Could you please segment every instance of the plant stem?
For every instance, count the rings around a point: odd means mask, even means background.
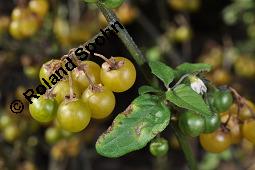
[[[196,161],[191,149],[191,148],[188,142],[187,136],[184,135],[179,129],[176,124],[172,124],[171,127],[174,131],[175,134],[182,149],[182,151],[183,151],[187,162],[190,169],[191,170],[196,170],[198,169]]]
[[[148,80],[148,82],[150,82],[152,77],[151,76],[149,68],[147,64],[146,63],[146,59],[145,57],[137,46],[136,44],[124,26],[123,26],[124,28],[119,30],[118,34],[117,34],[118,36],[124,44],[136,62],[141,68],[141,70],[146,80]],[[120,21],[112,10],[107,8],[99,1],[97,1],[97,5],[100,10],[105,17],[108,23],[111,24],[116,21]]]
[[[119,37],[125,45],[136,61],[138,65],[143,65],[146,61],[146,60],[141,51],[140,51],[130,35],[129,34],[125,28],[123,29],[121,29],[118,34]],[[105,17],[109,24],[110,24],[116,21],[120,21],[119,20],[115,14],[112,10],[107,8],[99,1],[98,0],[97,5],[98,7],[102,13]]]

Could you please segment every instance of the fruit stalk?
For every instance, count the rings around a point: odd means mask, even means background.
[[[73,99],[75,96],[74,97],[73,84],[71,72],[68,72],[69,83],[70,89],[70,99]]]

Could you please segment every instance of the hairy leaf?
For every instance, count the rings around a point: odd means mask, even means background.
[[[168,86],[174,79],[175,75],[175,71],[170,67],[161,62],[157,61],[151,61],[149,64],[150,67],[153,74],[157,76],[160,80],[164,82],[165,86]]]
[[[106,157],[119,157],[130,152],[141,149],[141,148],[145,147],[148,142],[152,139],[159,133],[165,129],[169,123],[170,117],[170,111],[158,97],[147,94],[137,97],[126,110],[115,118],[112,124],[105,133],[101,135],[98,139],[96,143],[96,149],[98,153]]]
[[[197,94],[196,92],[192,90],[190,86],[182,84],[178,86],[173,90],[170,90],[166,92],[166,96],[167,100],[168,100],[179,107],[187,109],[203,115],[212,115],[212,114],[209,107],[204,101],[201,95]]]
[[[197,64],[189,63],[184,63],[180,65],[176,68],[176,75],[177,77],[181,77],[183,75],[190,73],[190,74],[192,73],[207,72],[211,70],[211,65],[202,63],[195,63]]]

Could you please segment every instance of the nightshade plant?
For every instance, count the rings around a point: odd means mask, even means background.
[[[164,83],[165,89],[163,90],[148,85],[140,87],[139,92],[139,96],[131,103],[129,107],[115,118],[112,124],[105,133],[98,138],[96,145],[97,152],[102,155],[108,157],[119,157],[131,152],[145,147],[154,137],[165,129],[169,125],[173,128],[183,149],[191,169],[197,169],[195,160],[187,142],[187,138],[175,122],[170,121],[173,116],[171,105],[182,110],[184,109],[200,116],[204,119],[210,119],[213,115],[209,107],[204,100],[202,95],[199,94],[191,88],[190,82],[184,81],[189,78],[194,77],[203,72],[210,71],[210,65],[204,64],[195,64],[185,63],[174,69],[158,61],[148,63],[152,73],[160,79]],[[147,64],[145,58],[128,33],[126,29],[123,29],[118,35],[129,51],[137,63],[142,67]],[[118,19],[112,10],[110,9],[115,7],[105,4],[106,1],[86,0],[84,1],[96,3],[99,8],[106,18],[109,23]],[[143,69],[145,77],[149,79],[147,74],[150,70]],[[205,84],[195,84],[198,88],[202,89]],[[219,123],[214,127],[214,131],[218,127]],[[115,2],[120,2],[121,5],[122,0],[118,0]],[[114,1],[110,0],[107,2],[111,3]],[[171,83],[174,86],[169,87]]]

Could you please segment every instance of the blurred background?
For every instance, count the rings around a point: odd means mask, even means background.
[[[39,81],[39,70],[43,63],[54,58],[59,59],[71,49],[84,43],[97,34],[99,30],[107,26],[107,22],[95,5],[76,0],[0,0],[0,170],[16,169],[21,170],[132,170],[158,170],[160,162],[149,153],[148,146],[139,151],[133,152],[123,157],[116,159],[104,158],[96,153],[94,146],[99,135],[106,130],[116,115],[125,109],[136,96],[138,87],[146,83],[142,75],[138,72],[137,82],[129,91],[120,94],[116,94],[117,104],[113,114],[107,119],[98,121],[92,120],[85,130],[77,134],[72,134],[61,129],[54,122],[50,124],[40,124],[31,118],[28,108],[28,104],[22,94],[29,88],[35,88]],[[126,0],[124,4],[115,11],[121,22],[127,29],[148,60],[160,60],[173,67],[184,62],[201,62],[211,64],[214,70],[205,76],[219,86],[227,84],[235,88],[241,94],[254,103],[255,97],[255,0],[136,0]],[[205,153],[196,139],[191,139],[192,146],[201,170],[255,170],[255,158],[254,145],[243,139],[237,144],[220,154]],[[169,128],[162,134],[169,142],[170,150],[166,159],[169,169],[178,170],[187,169],[184,156],[176,139]],[[123,56],[132,60],[132,58],[120,40],[115,36],[96,52],[108,56]],[[19,99],[25,103],[25,110],[20,114],[13,114],[8,107],[13,99]],[[103,61],[97,58],[91,58],[96,62],[101,65]]]

